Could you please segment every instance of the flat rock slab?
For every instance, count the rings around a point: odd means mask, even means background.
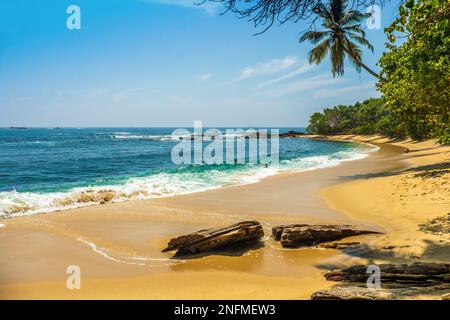
[[[311,295],[311,300],[387,300],[394,299],[394,295],[390,291],[386,290],[378,289],[370,289],[362,287],[350,286],[348,287],[336,287],[328,290],[324,290],[316,292]]]
[[[311,300],[396,300],[413,299],[418,296],[427,297],[431,299],[440,299],[445,300],[450,294],[450,293],[441,294],[444,292],[449,292],[450,287],[445,285],[429,286],[424,287],[422,286],[407,286],[393,287],[389,286],[376,289],[369,288],[361,286],[350,285],[348,286],[340,286],[329,289],[316,292],[311,295]]]
[[[450,302],[450,293],[445,293],[447,294],[443,294],[441,297],[442,300],[449,300]]]
[[[322,248],[331,249],[345,249],[354,247],[360,245],[360,242],[333,242],[329,243],[324,243],[320,244],[321,249]]]
[[[224,227],[205,229],[186,235],[181,236],[170,240],[167,247],[161,251],[164,252],[177,250],[175,256],[195,254],[214,250],[233,244],[255,242],[260,242],[264,234],[261,224],[257,221],[244,221]]]
[[[348,225],[320,225],[298,224],[293,224],[289,225],[282,225],[272,228],[272,235],[275,240],[280,241],[282,246],[286,248],[296,248],[306,246],[311,246],[326,242],[334,241],[353,236],[368,234],[379,234],[379,232],[364,230],[360,230]]]
[[[408,285],[425,286],[431,286],[450,283],[450,264],[444,263],[425,263],[417,262],[410,264],[381,264],[377,266],[380,268],[381,283],[384,284]],[[330,281],[335,281],[356,282],[365,283],[371,274],[367,272],[368,269],[368,265],[358,265],[345,268],[332,270],[325,274],[325,278]]]

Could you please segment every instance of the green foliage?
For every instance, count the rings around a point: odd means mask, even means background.
[[[308,131],[315,134],[373,134],[378,133],[389,136],[403,137],[407,134],[403,125],[398,120],[389,108],[387,107],[383,98],[369,99],[362,102],[358,102],[354,105],[347,106],[343,105],[339,105],[331,108],[325,108],[322,113],[315,113],[310,117]]]
[[[329,54],[331,62],[331,71],[334,77],[337,75],[341,77],[344,73],[344,62],[346,57],[355,67],[358,72],[363,68],[374,76],[383,80],[379,75],[362,63],[362,52],[360,45],[365,46],[373,52],[373,47],[365,36],[365,32],[360,23],[371,15],[354,10],[347,10],[348,1],[338,0],[330,0],[327,5],[320,2],[314,7],[314,11],[321,20],[322,31],[311,30],[303,33],[299,41],[301,42],[308,41],[316,46],[308,53],[308,60],[310,64],[320,64]]]
[[[450,127],[447,127],[444,131],[439,137],[438,135],[438,142],[442,144],[450,144]]]
[[[446,144],[450,142],[450,2],[446,0],[407,0],[399,8],[399,16],[385,31],[390,41],[387,45],[388,51],[384,53],[379,62],[385,81],[380,81],[377,86],[383,94],[383,98],[367,100],[352,106],[338,106],[326,109],[321,113],[314,114],[310,119],[309,132],[324,134],[368,134],[379,133],[389,136],[403,137],[408,136],[415,139],[437,138],[440,143]],[[400,44],[396,46],[396,40],[402,37],[406,39]]]
[[[407,134],[415,139],[436,138],[442,143],[450,143],[450,49],[450,2],[446,0],[408,0],[399,8],[399,17],[385,31],[392,43],[387,46],[389,51],[383,54],[379,63],[387,82],[379,83],[379,89],[384,95],[387,107],[402,125]],[[396,38],[395,33],[408,37],[401,45],[394,45]]]

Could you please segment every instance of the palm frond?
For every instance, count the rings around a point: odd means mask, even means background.
[[[374,47],[371,44],[367,39],[363,37],[350,32],[348,34],[352,39],[358,43],[367,47],[373,52],[374,51]]]
[[[333,18],[333,20],[337,23],[340,21],[345,14],[345,9],[347,5],[347,0],[331,0],[330,7],[330,13],[332,14]]]
[[[343,37],[343,40],[346,52],[350,62],[354,66],[357,71],[357,72],[361,72],[361,66],[360,62],[362,61],[362,52],[360,48],[346,37]]]
[[[328,29],[331,30],[336,29],[337,25],[337,24],[330,20],[323,20],[322,24],[321,25],[324,29]]]
[[[372,15],[369,13],[362,13],[358,11],[349,11],[339,20],[339,24],[343,27],[353,23],[359,23],[365,19],[369,18]]]
[[[316,44],[321,40],[327,35],[330,33],[327,31],[308,31],[303,34],[299,40],[299,42],[303,42],[307,40],[314,44]]]
[[[332,70],[331,69],[334,78],[336,75],[341,76],[344,74],[344,61],[345,53],[343,44],[341,39],[339,37],[335,39],[334,43],[331,48],[331,57],[330,55],[331,60]]]
[[[355,32],[359,34],[360,36],[365,37],[366,32],[362,29],[360,24],[354,24],[356,25],[346,26],[348,27],[343,27],[342,30],[351,32]]]
[[[308,60],[310,64],[320,64],[322,61],[326,56],[327,55],[330,48],[331,41],[328,37],[328,39],[323,40],[320,44],[313,48],[308,54]]]
[[[329,9],[322,3],[318,3],[314,8],[314,12],[319,15],[322,19],[330,21],[333,21],[333,17]]]

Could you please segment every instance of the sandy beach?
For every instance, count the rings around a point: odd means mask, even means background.
[[[323,274],[333,266],[347,266],[360,263],[431,261],[450,262],[449,235],[426,229],[431,220],[446,216],[450,209],[450,147],[436,146],[432,140],[418,143],[408,141],[392,142],[380,137],[337,136],[332,139],[364,141],[381,147],[378,151],[361,160],[343,162],[339,166],[303,172],[283,174],[267,178],[258,183],[160,199],[113,203],[59,212],[21,217],[2,221],[3,226],[0,230],[0,299],[309,299],[313,292],[336,285],[325,280]],[[194,259],[172,259],[172,254],[160,252],[170,238],[205,228],[226,225],[245,220],[258,220],[263,224],[265,235],[265,246],[234,254],[228,253],[207,255]],[[345,223],[384,233],[344,239],[362,243],[351,250],[313,248],[301,249],[284,249],[270,238],[271,227],[288,223]],[[81,268],[82,286],[80,290],[67,290],[66,285],[66,268],[71,265],[77,265]]]

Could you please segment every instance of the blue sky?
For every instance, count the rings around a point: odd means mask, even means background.
[[[206,6],[193,6],[190,0],[42,0],[38,1],[10,0],[0,2],[0,126],[92,126],[96,127],[127,126],[192,126],[194,120],[202,120],[205,126],[281,126],[305,126],[311,113],[332,105],[353,103],[359,100],[379,95],[374,88],[375,79],[363,71],[359,74],[347,63],[345,76],[333,80],[328,60],[320,66],[310,66],[305,62],[311,45],[298,43],[299,34],[306,26],[299,24],[284,24],[258,36],[252,36],[257,31],[250,22],[236,18],[230,14],[219,16],[220,8],[210,4]],[[375,47],[375,53],[364,50],[364,60],[366,64],[373,67],[384,49],[385,36],[382,30],[367,30],[367,36]],[[81,30],[68,30],[66,26],[66,7],[76,3],[81,9]],[[392,4],[382,10],[382,26],[389,24],[395,12]]]

